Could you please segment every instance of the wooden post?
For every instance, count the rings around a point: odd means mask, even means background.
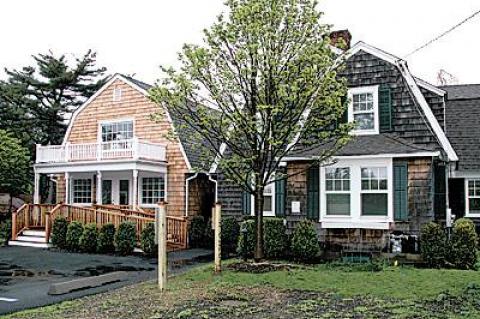
[[[220,273],[221,271],[221,205],[220,203],[216,203],[215,207],[214,222],[214,232],[215,244],[214,248],[215,262],[215,273]]]
[[[16,211],[12,213],[12,240],[16,240],[17,238],[17,213]]]
[[[159,205],[158,212],[158,223],[157,221],[158,228],[157,232],[158,236],[158,285],[160,290],[164,291],[166,287],[167,279],[167,243],[166,236],[167,238],[166,221],[166,205],[168,204],[162,201]]]

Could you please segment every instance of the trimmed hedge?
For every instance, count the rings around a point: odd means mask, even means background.
[[[66,239],[66,248],[70,251],[71,251],[75,252],[80,250],[80,239],[83,233],[83,225],[76,221],[74,221],[69,224],[67,228]]]
[[[420,245],[422,258],[426,262],[429,267],[438,268],[443,267],[445,263],[446,253],[447,238],[444,229],[438,224],[434,222],[429,222],[422,227],[421,232],[421,238]]]
[[[284,220],[279,218],[265,218],[264,221],[264,242],[265,256],[270,259],[276,259],[284,257],[288,247],[288,237],[286,233],[287,229],[284,223]]]
[[[315,260],[317,258],[320,251],[320,248],[315,227],[312,221],[304,220],[299,222],[292,235],[291,249],[294,259],[306,262],[310,262]]]
[[[234,217],[223,217],[221,220],[221,235],[222,257],[228,257],[236,252],[240,230],[240,226]]]
[[[157,246],[155,243],[155,225],[154,223],[150,223],[142,230],[141,237],[141,243],[142,249],[145,255],[150,256],[154,256],[158,253]]]
[[[115,236],[115,243],[117,251],[122,255],[127,255],[132,254],[136,243],[136,231],[135,224],[131,222],[125,222],[121,223]]]
[[[206,228],[205,221],[203,217],[204,216],[194,216],[191,220],[189,227],[189,246],[192,248],[197,248],[202,247],[204,246],[205,238],[205,226]]]
[[[288,237],[286,233],[286,228],[282,218],[264,218],[264,243],[265,257],[270,259],[281,258],[285,256],[289,245],[288,241]],[[256,238],[255,219],[249,219],[242,222],[240,226],[240,232],[238,241],[237,252],[242,258],[246,252],[246,258],[252,258],[256,244]],[[246,228],[246,242],[241,229]]]
[[[59,216],[60,217],[56,217],[53,223],[51,237],[51,241],[52,245],[61,249],[65,249],[66,247],[66,240],[68,224],[67,220],[63,217]]]
[[[90,253],[95,253],[97,250],[97,244],[98,232],[96,224],[92,223],[85,225],[82,235],[80,238],[80,243],[79,241],[81,251],[83,252]]]
[[[103,253],[114,253],[115,251],[115,247],[114,243],[115,237],[115,228],[114,224],[110,223],[109,223],[102,226],[98,235],[97,244],[97,248],[98,252]]]
[[[11,226],[12,228],[11,220],[9,219],[6,220],[0,223],[0,246],[8,244],[8,242],[11,237]]]
[[[478,240],[474,224],[471,220],[464,218],[460,218],[454,224],[450,244],[449,260],[456,268],[463,269],[474,269],[477,259],[477,246]]]

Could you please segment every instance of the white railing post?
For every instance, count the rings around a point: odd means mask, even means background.
[[[97,154],[96,155],[97,161],[100,161],[101,160],[103,156],[102,155],[102,142],[98,142],[97,145],[96,150]]]
[[[40,144],[36,144],[36,163],[40,163],[40,161],[42,158],[40,147]]]
[[[139,142],[137,137],[134,137],[132,141],[132,153],[133,159],[138,159],[139,157]]]
[[[67,142],[65,145],[65,155],[64,153],[65,158],[65,162],[68,162],[70,158],[70,154],[69,156],[70,150],[70,142]]]

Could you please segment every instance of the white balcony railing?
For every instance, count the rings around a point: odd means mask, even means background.
[[[90,161],[98,161],[122,159],[145,159],[157,161],[166,161],[166,147],[161,144],[157,144],[130,139],[128,140],[94,143],[57,145],[49,146],[43,146],[37,145],[36,159],[36,163],[56,163],[67,162]]]

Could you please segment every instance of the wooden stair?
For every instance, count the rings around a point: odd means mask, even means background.
[[[15,240],[12,240],[7,243],[11,246],[21,246],[26,247],[43,248],[47,248],[51,247],[51,244],[47,243],[46,238],[46,233],[45,229],[38,228],[36,229],[26,229],[22,230]]]

